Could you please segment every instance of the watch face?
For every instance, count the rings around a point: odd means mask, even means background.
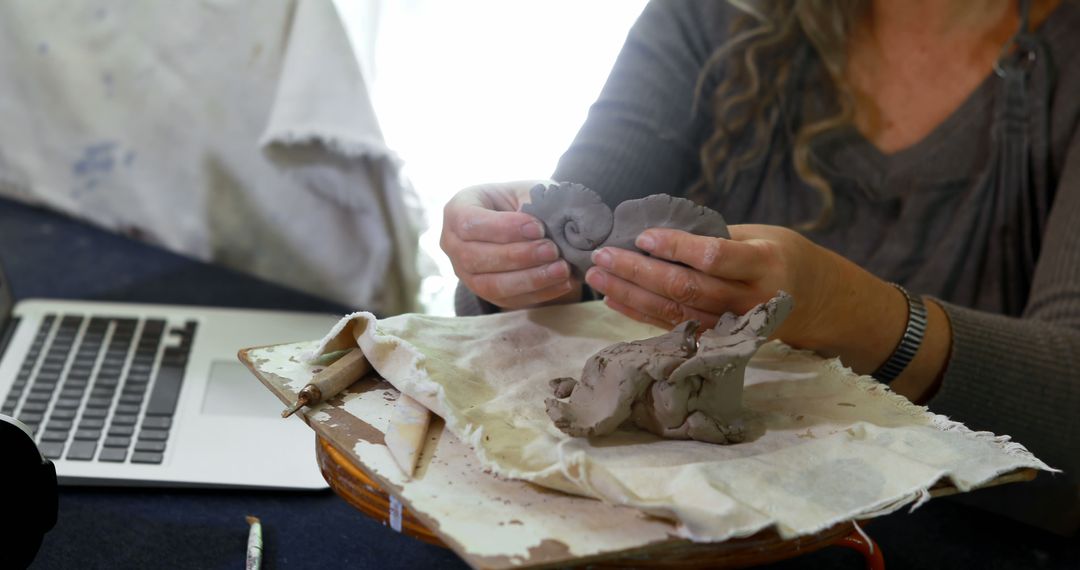
[[[3,484],[0,491],[10,496],[17,494],[23,498],[17,511],[5,513],[21,522],[14,527],[10,543],[3,554],[6,561],[10,556],[16,567],[26,567],[32,562],[38,551],[44,536],[56,523],[58,511],[58,492],[55,468],[52,462],[42,456],[29,429],[17,419],[0,414],[0,449],[4,451],[5,462]]]

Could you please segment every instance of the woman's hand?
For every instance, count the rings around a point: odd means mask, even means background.
[[[445,205],[440,245],[452,262],[456,274],[466,286],[480,297],[502,308],[517,309],[552,302],[569,302],[580,298],[581,287],[571,279],[569,265],[559,258],[558,249],[552,241],[544,238],[544,227],[536,218],[518,211],[521,205],[529,200],[529,189],[539,181],[521,181],[506,183],[479,185],[460,191]]]
[[[796,308],[777,331],[776,336],[791,345],[831,355],[842,355],[846,364],[865,374],[871,372],[887,358],[903,333],[907,316],[906,300],[899,291],[839,255],[817,245],[792,230],[776,226],[742,225],[729,227],[733,239],[710,238],[670,229],[650,229],[640,235],[634,244],[652,256],[614,248],[604,248],[593,253],[594,266],[586,273],[586,282],[605,295],[608,306],[635,319],[668,328],[688,319],[696,319],[711,327],[725,311],[743,313],[774,296],[779,289],[792,294]]]

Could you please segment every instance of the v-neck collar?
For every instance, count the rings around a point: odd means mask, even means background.
[[[967,179],[980,172],[990,155],[991,129],[994,116],[993,108],[1001,90],[1002,79],[992,70],[967,98],[947,117],[918,142],[892,153],[884,153],[852,125],[822,136],[814,145],[815,164],[828,178],[853,184],[872,197],[886,199],[912,189],[940,186]],[[1034,32],[1048,42],[1061,33],[1067,33],[1076,16],[1073,2],[1064,0]],[[1049,73],[1046,61],[1037,61],[1033,72],[1039,80],[1039,74]]]

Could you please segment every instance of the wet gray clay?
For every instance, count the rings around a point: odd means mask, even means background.
[[[562,257],[570,263],[576,276],[580,278],[592,264],[591,254],[595,249],[610,246],[639,251],[634,245],[635,238],[647,228],[672,228],[703,236],[730,238],[727,226],[721,214],[686,199],[660,194],[620,203],[613,212],[596,193],[582,185],[564,182],[557,185],[536,185],[530,191],[531,202],[522,206],[521,211],[537,218],[544,224],[547,236],[556,243]]]
[[[645,340],[617,343],[601,350],[587,360],[580,380],[558,378],[549,382],[555,397],[546,399],[546,410],[557,428],[572,436],[587,437],[607,434],[626,424],[631,424],[665,438],[688,439],[721,444],[742,442],[745,436],[742,418],[742,395],[746,366],[752,356],[793,309],[793,299],[782,290],[772,299],[757,306],[742,316],[726,312],[714,328],[706,331],[695,341],[698,321],[686,321],[669,333]]]

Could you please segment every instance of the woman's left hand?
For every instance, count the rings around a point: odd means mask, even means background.
[[[730,226],[731,239],[702,237],[671,229],[649,229],[638,237],[635,245],[651,255],[607,247],[593,253],[594,266],[586,274],[586,283],[605,295],[608,306],[632,318],[668,329],[685,320],[697,319],[710,328],[725,311],[742,314],[784,290],[794,297],[794,309],[774,335],[790,345],[837,357],[858,373],[871,374],[886,360],[898,344],[907,324],[908,310],[906,297],[896,288],[843,257],[786,228],[763,225]],[[918,403],[933,395],[946,364],[951,344],[951,329],[946,314],[936,302],[927,301],[928,319],[925,338],[914,359],[891,385],[892,389]]]
[[[853,263],[786,228],[764,225],[737,225],[729,227],[731,239],[703,237],[672,229],[649,229],[637,238],[636,245],[652,256],[615,248],[603,248],[593,253],[594,266],[586,274],[586,282],[605,297],[610,307],[632,318],[668,329],[688,319],[700,320],[705,327],[712,327],[724,312],[744,313],[784,289],[795,299],[795,309],[777,332],[777,337],[794,346],[819,349],[835,337],[837,322],[847,320],[847,313],[837,320],[838,311],[854,310],[848,305],[861,283],[855,283],[861,272],[887,289],[893,288],[871,276]],[[898,292],[885,292],[891,300],[903,302]]]

